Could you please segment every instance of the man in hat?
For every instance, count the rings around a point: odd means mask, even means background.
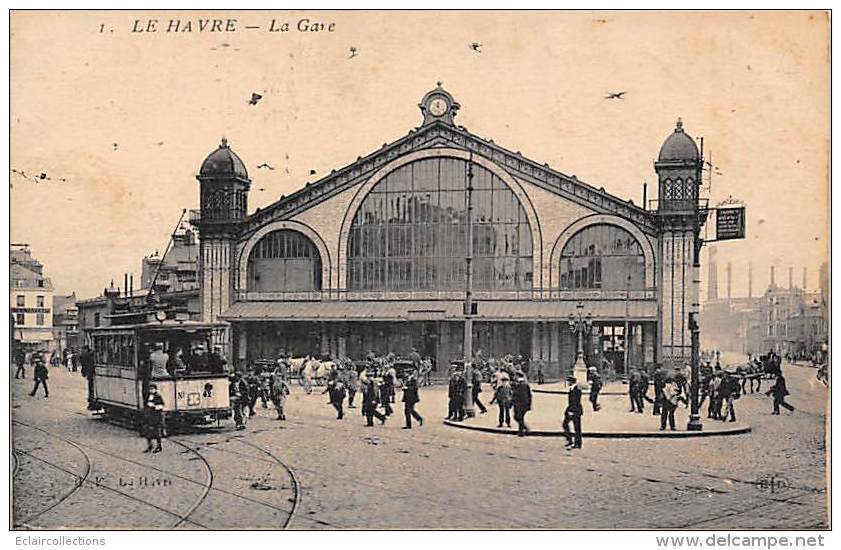
[[[513,395],[512,400],[515,420],[518,425],[518,436],[524,436],[529,430],[525,418],[527,412],[531,409],[532,401],[531,391],[527,379],[523,373],[519,372],[516,377],[516,382],[513,387]]]
[[[568,400],[568,405],[564,412],[564,419],[563,423],[564,435],[567,440],[567,449],[580,449],[582,446],[581,423],[581,418],[583,415],[583,408],[581,403],[582,391],[578,384],[575,376],[568,376],[567,381],[569,385]],[[574,435],[569,431],[569,423],[572,423],[575,431]]]
[[[283,371],[278,371],[273,374],[273,379],[271,387],[271,399],[274,404],[278,415],[276,420],[286,420],[285,409],[285,403],[287,398],[291,392],[290,388],[286,380],[286,375]]]
[[[785,378],[782,372],[777,377],[774,384],[764,395],[773,395],[774,400],[773,405],[773,410],[772,415],[780,415],[780,405],[792,412],[794,411],[794,407],[785,401],[785,397],[789,395]]]
[[[164,402],[162,397],[158,391],[156,383],[149,383],[149,394],[144,407],[144,435],[147,441],[147,447],[144,453],[158,453],[162,451],[161,440],[163,436],[165,428],[164,413]],[[157,444],[153,449],[153,440]]]
[[[481,414],[487,413],[487,409],[480,399],[479,396],[482,390],[481,383],[482,385],[482,374],[480,368],[472,368],[472,386],[471,391],[474,404],[479,408]]]
[[[653,386],[655,394],[652,413],[654,415],[660,415],[662,406],[663,396],[663,390],[665,383],[665,379],[666,377],[661,365],[658,363],[652,375]]]
[[[94,393],[95,379],[95,360],[93,352],[88,345],[85,345],[80,355],[81,371],[82,376],[87,379],[88,393],[87,399],[88,403],[88,410],[93,410],[95,407],[94,403],[95,399]]]
[[[169,377],[169,373],[167,370],[167,365],[169,362],[169,355],[164,350],[164,345],[161,341],[154,344],[154,351],[150,354],[149,359],[151,366],[151,379],[164,379]]]
[[[362,411],[367,420],[366,427],[373,427],[373,418],[376,417],[380,420],[381,424],[385,424],[387,417],[376,410],[379,401],[378,388],[373,380],[366,376],[361,378],[363,402]]]
[[[450,379],[448,389],[449,407],[447,419],[450,420],[460,421],[464,419],[465,415],[464,406],[464,395],[466,391],[466,382],[461,372],[457,370],[452,373]]]
[[[405,424],[403,429],[412,429],[412,418],[416,419],[421,427],[423,424],[423,418],[415,411],[415,407],[419,400],[419,390],[416,370],[411,373],[407,379],[403,389],[403,396]]]
[[[660,430],[665,432],[667,423],[673,432],[675,429],[675,419],[674,414],[679,402],[682,400],[680,387],[675,381],[673,376],[666,376],[664,384],[661,403]]]
[[[245,430],[245,418],[244,411],[247,400],[247,389],[243,380],[239,372],[235,372],[230,375],[229,395],[234,417],[235,424],[237,430]]]
[[[359,375],[354,365],[348,360],[346,369],[345,370],[345,384],[348,394],[348,408],[357,408],[354,404],[355,395],[359,390]]]
[[[330,404],[337,410],[337,419],[343,419],[343,405],[346,394],[345,384],[338,378],[330,380],[327,384],[327,387],[325,391],[329,393]]]
[[[33,354],[33,358],[31,360],[34,364],[34,386],[29,395],[31,396],[35,396],[36,392],[40,385],[43,385],[44,391],[44,398],[49,398],[49,392],[47,384],[48,374],[48,370],[42,357],[43,356]]]
[[[598,402],[599,394],[603,387],[603,382],[599,373],[595,367],[590,367],[590,389],[589,398],[594,412],[598,412],[601,408]]]
[[[14,358],[16,367],[15,376],[16,379],[20,378],[25,379],[25,372],[26,352],[22,345],[17,345],[15,349],[15,358]]]
[[[206,350],[203,344],[199,344],[194,349],[188,362],[189,370],[193,372],[209,372],[209,357],[206,353]]]
[[[207,367],[210,372],[216,374],[221,374],[226,372],[227,359],[223,355],[221,346],[214,346],[212,352],[207,357]]]
[[[512,405],[513,393],[513,389],[508,374],[500,370],[500,375],[494,391],[494,397],[489,404],[497,403],[499,410],[497,427],[501,428],[504,422],[509,429],[511,426],[510,410]]]
[[[248,407],[249,413],[248,412],[249,417],[257,415],[256,414],[255,408],[260,389],[260,382],[259,378],[255,373],[253,367],[249,367],[247,372],[242,381],[246,388],[247,397],[246,402]]]

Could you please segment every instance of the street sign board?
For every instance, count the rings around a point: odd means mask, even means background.
[[[720,240],[745,239],[745,206],[738,206],[736,207],[720,207],[716,209],[716,240]]]

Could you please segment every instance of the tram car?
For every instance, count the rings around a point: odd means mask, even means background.
[[[229,397],[229,378],[226,372],[210,372],[207,359],[197,360],[211,348],[214,332],[222,329],[217,325],[205,324],[192,321],[155,321],[147,323],[96,328],[90,333],[95,360],[95,374],[93,388],[94,405],[103,410],[106,416],[128,420],[136,424],[143,410],[150,383],[154,383],[163,399],[167,422],[198,425],[218,422],[231,416],[231,405]],[[180,357],[179,365],[187,366],[178,370],[168,368],[168,376],[152,377],[151,353],[160,348],[173,360],[176,355]]]

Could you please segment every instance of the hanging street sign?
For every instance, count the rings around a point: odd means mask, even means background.
[[[726,207],[720,207],[716,209],[716,240],[720,241],[722,240],[745,239],[745,206],[728,206]]]

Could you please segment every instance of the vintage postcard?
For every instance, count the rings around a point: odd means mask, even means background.
[[[829,530],[830,16],[829,11],[10,11],[10,530],[718,530]],[[809,532],[789,546],[814,546]],[[26,544],[46,544],[30,532]]]

